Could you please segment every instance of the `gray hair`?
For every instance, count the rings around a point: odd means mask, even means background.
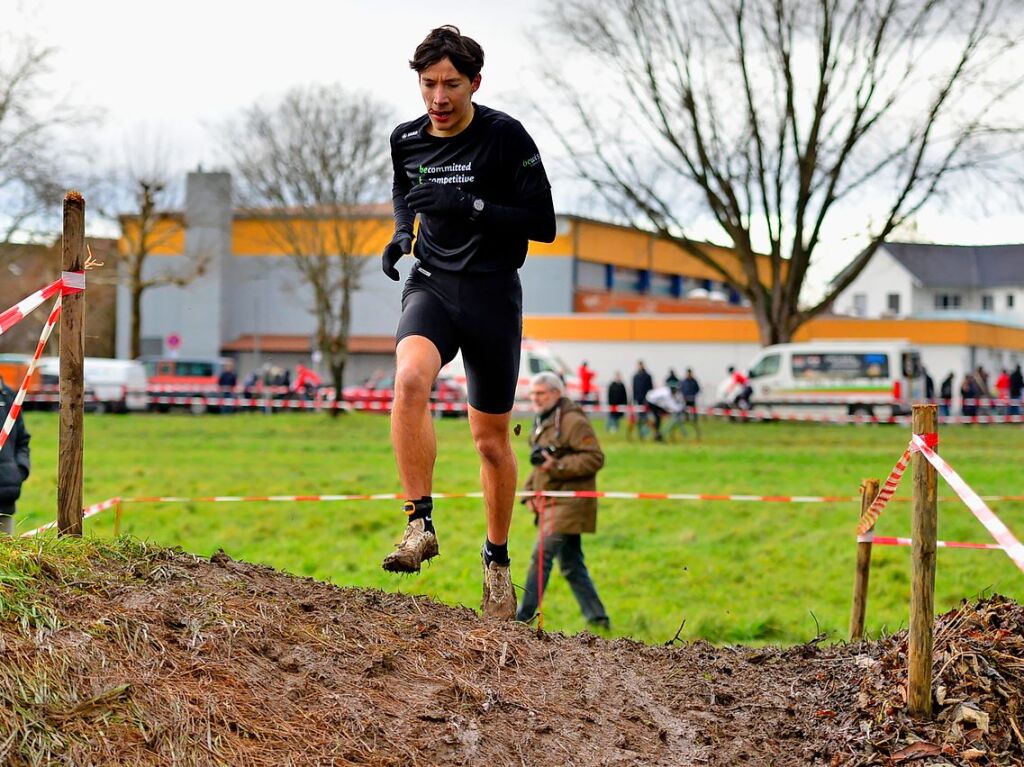
[[[544,371],[533,376],[530,381],[530,386],[541,386],[558,391],[560,393],[564,393],[565,389],[564,383],[558,375],[549,371]]]

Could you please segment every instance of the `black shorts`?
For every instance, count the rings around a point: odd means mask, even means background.
[[[435,269],[426,271],[417,262],[405,284],[402,299],[402,314],[395,341],[415,335],[429,339],[439,351],[442,366],[450,362],[461,348],[466,372],[469,405],[490,415],[510,412],[514,403],[520,363],[522,331],[522,289],[517,271],[482,273],[453,273]]]

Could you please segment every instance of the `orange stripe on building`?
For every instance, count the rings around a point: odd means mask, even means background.
[[[547,341],[615,341],[697,343],[705,342],[760,343],[757,324],[752,317],[681,316],[657,317],[582,315],[528,316],[524,318],[524,334],[531,338]],[[904,339],[916,345],[970,345],[1024,351],[1024,329],[1004,327],[966,320],[876,320],[853,318],[826,317],[812,320],[795,334],[794,341],[856,339],[870,340],[885,339]]]

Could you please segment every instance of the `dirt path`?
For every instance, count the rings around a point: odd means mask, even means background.
[[[886,670],[887,653],[899,653],[899,638],[856,648],[724,649],[701,643],[665,648],[593,637],[540,634],[522,625],[487,623],[471,611],[408,596],[339,588],[215,556],[213,562],[147,548],[92,569],[95,577],[70,579],[56,567],[41,567],[38,590],[59,618],[59,628],[28,631],[0,623],[3,660],[0,693],[10,704],[0,714],[0,761],[6,764],[61,762],[69,764],[408,765],[818,765],[888,764],[913,729],[886,711],[899,680]],[[865,731],[864,722],[894,721],[891,733]],[[960,764],[955,760],[916,763]]]

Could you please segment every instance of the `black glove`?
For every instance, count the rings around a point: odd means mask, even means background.
[[[382,255],[382,270],[391,280],[398,281],[400,276],[395,266],[402,256],[411,252],[412,237],[411,233],[400,231],[395,233],[392,240],[385,248]]]
[[[436,184],[431,182],[425,182],[413,187],[405,196],[406,202],[411,210],[419,214],[428,214],[440,216],[458,216],[469,217],[472,211],[473,196],[453,186]]]

